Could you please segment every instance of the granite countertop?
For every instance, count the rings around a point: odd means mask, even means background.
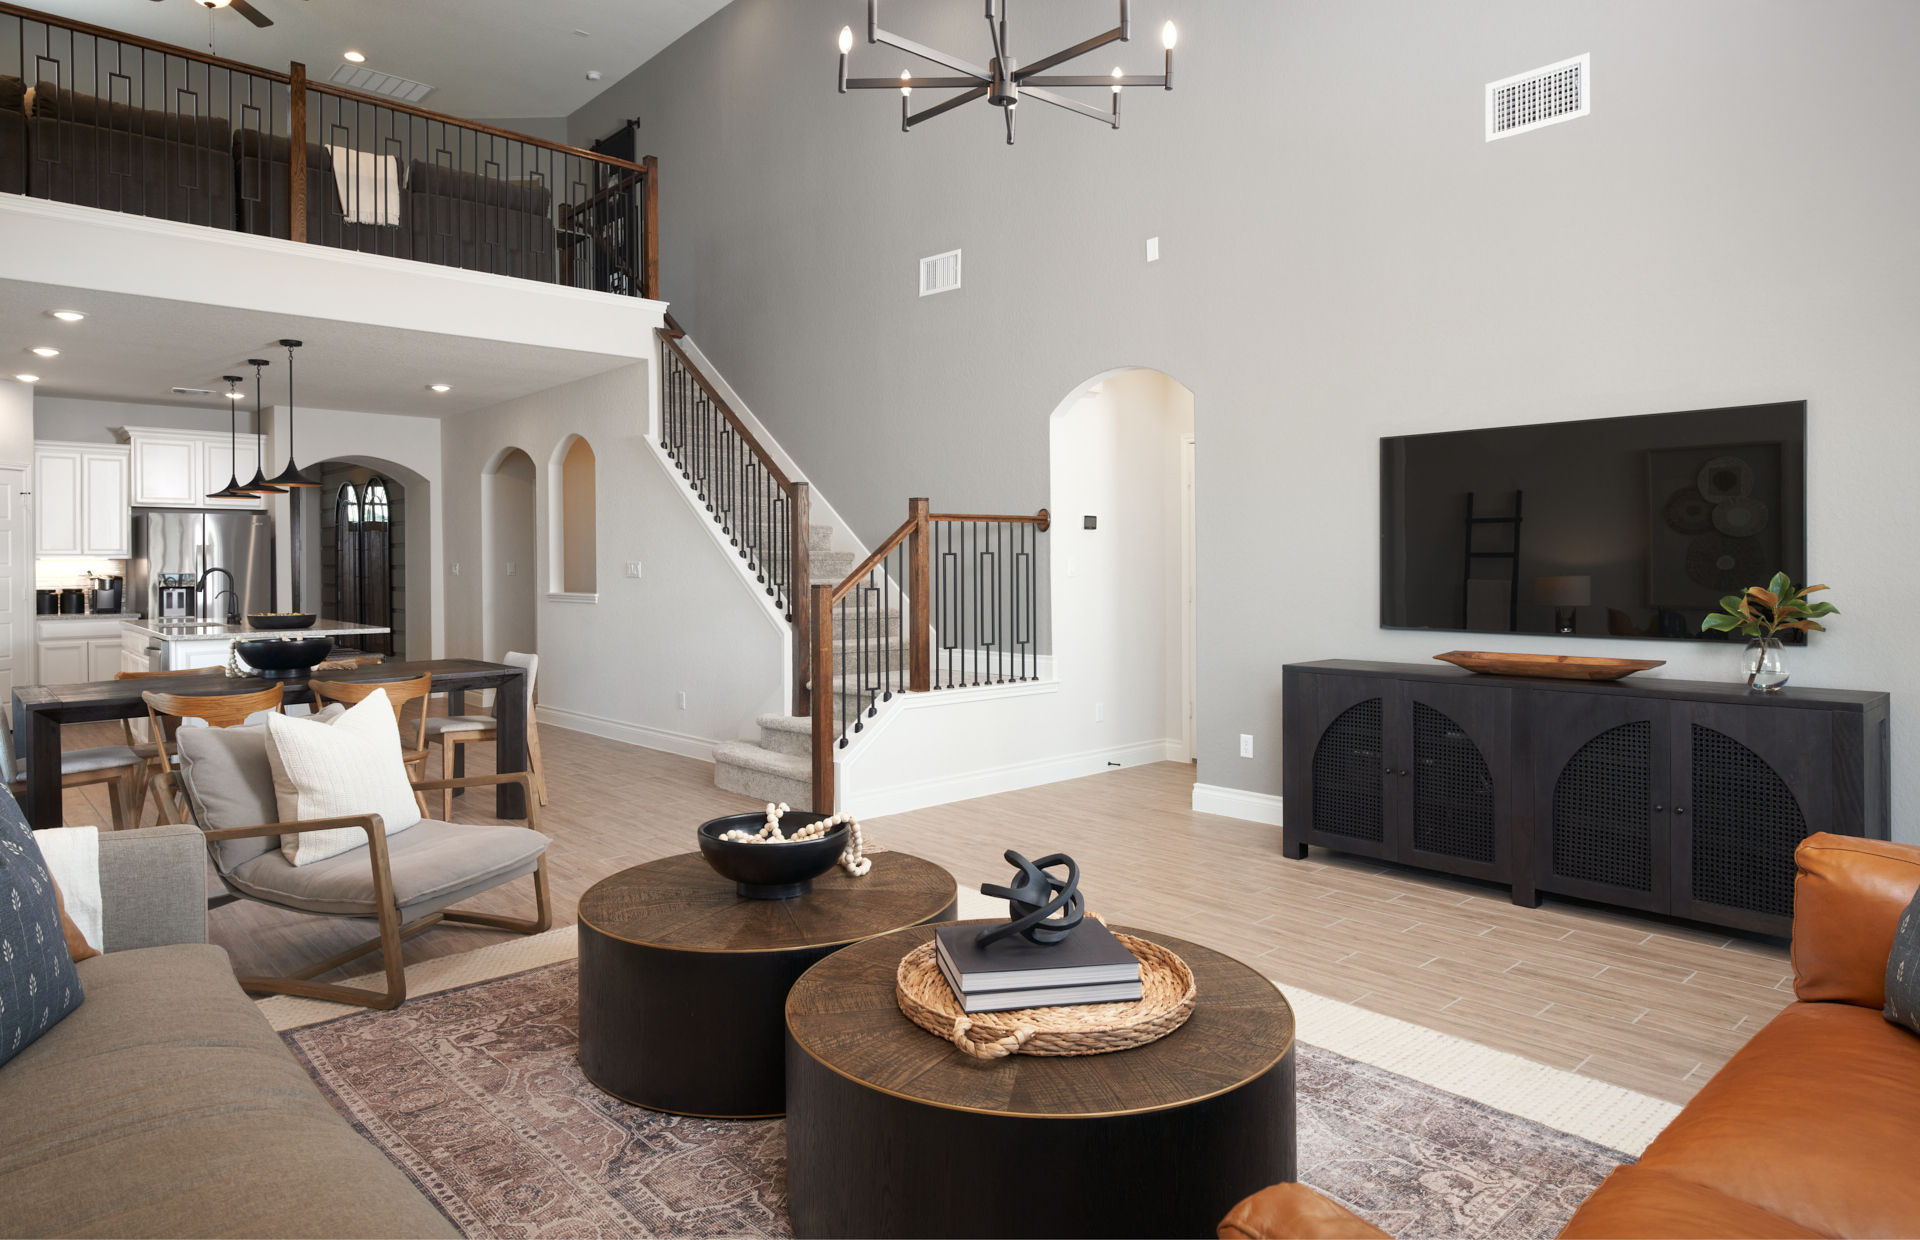
[[[141,633],[163,642],[226,640],[237,638],[299,638],[325,635],[333,637],[389,633],[391,629],[321,618],[310,627],[299,629],[261,629],[244,623],[233,625],[217,622],[135,619],[126,622],[127,631]]]
[[[51,621],[118,621],[131,618],[126,612],[90,613],[58,613],[36,614],[35,619],[42,622]]]

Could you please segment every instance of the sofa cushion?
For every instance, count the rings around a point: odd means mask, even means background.
[[[11,792],[0,785],[0,1066],[29,1048],[84,1002],[84,991],[67,944],[57,892],[42,855]]]
[[[1797,849],[1792,955],[1795,996],[1802,1000],[1847,1002],[1880,1010],[1885,1002],[1885,968],[1897,921],[1920,887],[1920,862],[1911,846],[1822,833],[1807,838]]]
[[[178,110],[151,110],[89,96],[43,81],[33,89],[28,128],[28,192],[37,197],[227,229],[234,228],[234,169],[227,121],[195,111],[189,101]]]
[[[1920,1225],[1920,1177],[1913,1173],[1914,1150],[1920,1149],[1920,1037],[1885,1021],[1879,1010],[1841,1003],[1795,1003],[1759,1031],[1707,1084],[1642,1155],[1638,1167],[1666,1173],[1749,1203],[1804,1228],[1829,1235],[1864,1236],[1912,1235]]]
[[[225,953],[215,946],[187,945],[111,953],[78,966],[90,1003],[0,1072],[0,1113],[8,1116],[8,1140],[0,1145],[0,1182],[7,1186],[0,1231],[6,1235],[219,1236],[452,1236],[458,1233],[397,1169],[334,1111],[235,982]]]
[[[1561,1240],[1629,1240],[1663,1238],[1670,1240],[1719,1240],[1723,1237],[1747,1237],[1753,1240],[1796,1240],[1823,1234],[1702,1185],[1644,1167],[1628,1165],[1617,1168],[1582,1205],[1560,1233]]]
[[[549,842],[547,836],[523,827],[464,825],[425,820],[387,840],[395,900],[405,921],[444,908],[512,879],[532,873]],[[314,913],[371,917],[376,914],[370,856],[365,847],[296,868],[278,851],[264,854],[238,867],[227,879],[233,887],[257,898]]]

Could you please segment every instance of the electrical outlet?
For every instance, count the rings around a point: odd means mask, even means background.
[[[628,562],[626,565],[626,577],[639,580],[642,576],[642,567],[641,562]]]
[[[1095,722],[1103,722],[1105,718],[1105,709],[1104,702],[1095,702],[1093,709],[1093,717]]]
[[[1239,740],[1239,756],[1243,758],[1251,758],[1253,754],[1253,737],[1249,734],[1241,734]]]
[[[684,691],[677,692],[677,709],[684,711],[688,708],[688,694]]]
[[[1151,263],[1159,261],[1160,255],[1159,238],[1157,236],[1146,239],[1146,261]]]
[[[516,575],[516,563],[513,561],[506,561],[504,566],[505,570],[505,575],[511,577]]]

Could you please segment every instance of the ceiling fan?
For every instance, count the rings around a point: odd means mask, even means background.
[[[196,4],[208,10],[228,8],[242,16],[257,27],[263,28],[272,26],[274,22],[256,9],[248,0],[192,0]]]

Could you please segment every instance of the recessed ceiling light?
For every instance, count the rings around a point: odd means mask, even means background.
[[[51,358],[60,355],[60,349],[44,346],[32,348],[31,352],[38,356],[45,358]]]
[[[24,373],[15,375],[15,379],[24,383],[34,383],[40,381],[40,376],[32,374],[26,374]]]
[[[51,312],[52,317],[64,322],[79,322],[87,316],[83,313],[71,310],[56,310]]]
[[[452,391],[451,385],[443,383],[437,383],[429,385],[429,391],[442,394]]]
[[[602,73],[597,70],[588,70],[585,75],[586,80],[591,81],[598,81],[602,79]]]
[[[366,59],[364,54],[356,50],[348,50],[343,53],[344,60],[356,64],[363,63]]]

